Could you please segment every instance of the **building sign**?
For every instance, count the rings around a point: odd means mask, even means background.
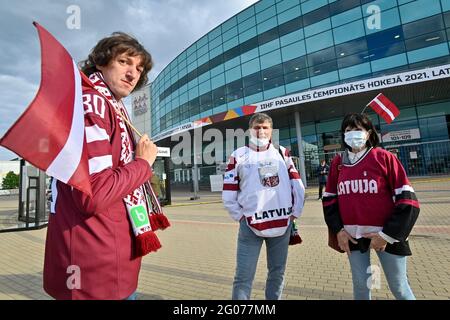
[[[385,142],[390,142],[405,141],[409,140],[420,139],[420,131],[417,127],[413,129],[409,129],[397,131],[390,132],[383,135],[382,137],[382,141]]]
[[[254,104],[250,106],[244,106],[231,110],[223,117],[216,117],[215,115],[194,121],[163,132],[152,138],[156,141],[166,138],[176,133],[180,133],[195,128],[230,119],[233,117],[239,117],[244,107],[247,110],[251,109],[251,113],[243,112],[244,115],[287,107],[315,101],[360,93],[388,88],[441,79],[450,78],[450,64],[441,66],[417,70],[391,75],[374,78],[328,87],[311,90],[269,100]],[[236,110],[239,112],[232,112]]]
[[[210,175],[210,180],[211,192],[216,192],[223,191],[223,175],[219,174],[221,175]]]
[[[144,114],[148,111],[148,100],[147,93],[144,92],[140,94],[133,97],[132,103],[132,107],[134,116],[138,116]]]
[[[157,147],[158,151],[157,153],[157,157],[170,157],[170,148],[166,147]]]

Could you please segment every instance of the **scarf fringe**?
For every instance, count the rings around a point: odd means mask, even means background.
[[[290,236],[289,245],[294,245],[303,243],[302,242],[302,240],[298,233]]]
[[[167,228],[171,225],[169,221],[165,215],[161,213],[157,214],[158,213],[153,213],[151,214],[150,215],[150,224],[153,231],[159,230],[163,230]]]
[[[145,256],[147,254],[151,252],[155,252],[159,249],[161,248],[161,244],[158,238],[154,232],[152,231],[148,231],[142,234],[141,234],[136,237],[136,256],[139,257]]]
[[[163,230],[167,228],[171,225],[168,219],[164,214],[160,213],[161,214],[156,214],[156,219],[161,230]]]

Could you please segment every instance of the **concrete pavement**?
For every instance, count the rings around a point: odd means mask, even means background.
[[[158,252],[147,255],[143,260],[138,289],[138,299],[230,299],[235,266],[236,244],[238,225],[229,218],[220,201],[220,194],[201,194],[199,200],[189,201],[189,194],[174,194],[174,206],[167,206],[163,209],[173,225],[168,230],[158,232],[163,248]],[[413,291],[418,299],[450,299],[450,178],[413,180],[413,184],[421,204],[421,213],[410,237],[413,254],[408,261],[408,274]],[[283,299],[352,299],[351,277],[348,261],[345,254],[336,253],[327,247],[327,230],[322,217],[321,201],[317,201],[317,188],[310,188],[304,212],[299,222],[303,244],[290,247],[286,273],[286,285],[283,295]],[[0,233],[0,299],[51,299],[42,290],[42,270],[46,229],[35,231]],[[263,299],[266,274],[266,254],[263,246],[253,288],[252,299]],[[374,299],[393,299],[382,273],[380,288],[373,291]],[[379,264],[376,255],[372,253],[372,264]]]

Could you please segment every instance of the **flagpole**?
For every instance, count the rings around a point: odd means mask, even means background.
[[[367,104],[361,112],[361,114],[363,114],[368,105]]]
[[[132,128],[139,137],[142,137],[142,135],[131,123],[122,113],[118,112],[118,110],[116,110],[116,112],[122,119],[123,120]]]

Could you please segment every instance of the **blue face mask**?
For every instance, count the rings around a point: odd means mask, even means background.
[[[347,144],[353,149],[361,149],[366,145],[368,134],[368,132],[364,130],[360,131],[349,131],[344,134],[344,139]]]

